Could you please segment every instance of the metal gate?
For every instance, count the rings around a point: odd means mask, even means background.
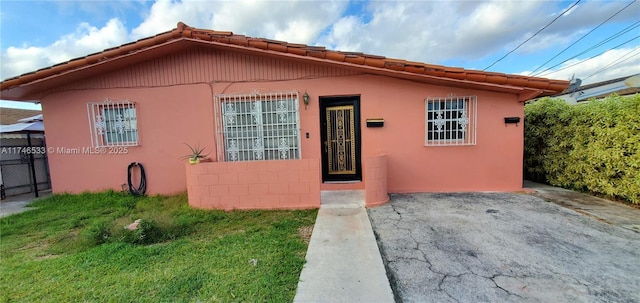
[[[354,109],[354,105],[346,105],[344,106],[335,106],[326,108],[326,125],[327,139],[325,144],[327,149],[328,175],[345,174],[356,174],[355,162],[356,158],[355,152],[356,148],[355,140]]]
[[[27,193],[34,192],[34,177],[32,172],[35,171],[35,180],[37,180],[37,187],[39,191],[50,189],[51,185],[48,165],[48,161],[46,153],[33,153],[34,160],[33,171],[30,164],[30,154],[22,151],[27,151],[26,146],[2,146],[0,149],[0,171],[1,181],[4,186],[5,192],[7,196],[17,195]],[[28,151],[46,151],[46,146],[34,146]]]
[[[320,97],[322,154],[323,182],[362,181],[361,169],[360,132],[360,125],[359,96],[348,96],[344,97]]]

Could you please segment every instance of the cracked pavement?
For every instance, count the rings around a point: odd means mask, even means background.
[[[397,302],[640,302],[640,233],[605,223],[530,195],[511,193],[421,193],[417,194],[392,194],[389,204],[369,209],[369,215]]]

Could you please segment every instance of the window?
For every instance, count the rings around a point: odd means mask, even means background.
[[[242,161],[300,159],[299,115],[298,108],[298,92],[271,93],[265,94],[254,93],[242,95],[217,95],[216,98],[218,143],[219,148],[225,149],[217,151],[221,161]]]
[[[88,116],[89,120],[92,145],[94,147],[123,146],[134,146],[138,145],[138,134],[137,123],[136,104],[128,101],[112,101],[107,99],[102,102],[89,102],[87,105]]]
[[[426,114],[426,127],[425,146],[431,146],[471,145],[476,145],[476,107],[477,99],[474,95],[469,97],[429,98],[425,100]]]

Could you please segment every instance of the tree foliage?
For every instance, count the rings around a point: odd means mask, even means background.
[[[614,95],[601,100],[592,100],[588,104],[570,105],[561,100],[547,98],[525,105],[525,151],[524,164],[525,178],[567,188],[596,193],[625,200],[635,204],[640,204],[640,93],[632,97],[622,97]]]

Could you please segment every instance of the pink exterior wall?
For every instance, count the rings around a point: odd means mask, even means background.
[[[56,89],[41,100],[47,132],[47,146],[57,148],[90,147],[89,126],[86,109],[87,102],[108,99],[134,101],[137,105],[140,146],[128,148],[127,155],[93,155],[54,153],[49,154],[53,191],[60,192],[96,191],[111,188],[119,190],[126,181],[128,163],[137,161],[146,167],[149,194],[169,194],[185,190],[187,186],[184,161],[179,159],[189,151],[182,143],[197,144],[215,153],[214,95],[253,91],[307,91],[312,98],[309,107],[300,106],[302,157],[320,163],[321,151],[319,113],[319,96],[360,95],[363,181],[349,184],[322,184],[321,189],[364,189],[371,176],[369,161],[382,161],[375,156],[386,153],[388,192],[506,191],[521,190],[522,183],[523,124],[505,126],[503,118],[509,116],[523,117],[523,105],[511,94],[432,85],[384,76],[361,74],[350,69],[316,63],[304,63],[284,58],[274,61],[273,57],[257,57],[248,68],[243,60],[247,54],[235,56],[223,51],[199,51],[172,58],[161,58]],[[462,96],[476,95],[478,100],[477,146],[424,147],[425,97],[446,97],[452,94]],[[366,118],[382,118],[386,121],[383,128],[366,128]],[[183,67],[180,62],[194,61]],[[222,164],[202,163],[206,166]],[[108,88],[118,84],[121,88]]]
[[[523,125],[504,125],[504,117],[524,117],[524,105],[517,101],[516,96],[503,93],[437,86],[381,76],[367,75],[276,82],[269,85],[273,90],[295,89],[302,92],[307,91],[311,97],[311,102],[306,111],[302,105],[300,110],[303,158],[321,159],[319,96],[360,95],[362,144],[363,177],[366,172],[367,157],[381,153],[388,155],[388,192],[440,192],[463,191],[513,191],[522,189]],[[446,97],[451,94],[462,96],[477,95],[477,144],[473,146],[425,147],[425,98],[430,97]],[[340,184],[322,184],[321,190],[365,189],[364,182]],[[249,91],[258,84],[252,83],[234,83],[227,88],[228,93]],[[366,118],[383,118],[385,123],[383,128],[366,128]],[[265,83],[260,83],[259,87],[265,87]],[[308,132],[309,138],[303,136]]]
[[[293,209],[316,208],[320,207],[320,173],[319,161],[312,159],[295,160],[236,162],[216,162],[202,163],[195,165],[186,164],[187,185],[189,204],[194,207],[208,209]]]
[[[53,192],[64,192],[98,191],[108,189],[120,190],[122,184],[127,183],[127,166],[132,162],[140,162],[145,168],[149,193],[154,194],[168,194],[184,191],[186,183],[182,156],[189,153],[188,147],[182,143],[197,144],[206,148],[215,158],[212,97],[208,85],[189,85],[187,86],[138,89],[110,89],[71,91],[52,95],[42,100],[42,106],[45,119],[46,138],[49,151],[53,151],[48,154]],[[140,146],[128,147],[126,154],[93,154],[71,153],[62,149],[80,149],[91,146],[87,108],[87,101],[101,101],[106,98],[113,100],[128,100],[136,102]]]
[[[503,118],[509,116],[517,116],[523,118],[523,104],[517,102],[515,96],[491,92],[475,91],[449,87],[441,87],[376,76],[352,77],[341,94],[361,90],[362,151],[363,159],[381,152],[387,154],[388,168],[388,192],[412,192],[487,191],[498,190],[507,191],[522,189],[523,124],[505,126]],[[424,99],[428,97],[445,97],[451,94],[459,96],[478,95],[477,146],[424,147],[425,125],[425,108]],[[384,118],[385,123],[383,128],[366,128],[366,118]],[[320,90],[317,94],[328,94],[328,90],[338,90],[328,87]]]
[[[365,201],[367,208],[384,204],[389,201],[387,178],[387,160],[385,154],[381,154],[373,156],[367,158],[364,178],[366,183],[365,190]]]

